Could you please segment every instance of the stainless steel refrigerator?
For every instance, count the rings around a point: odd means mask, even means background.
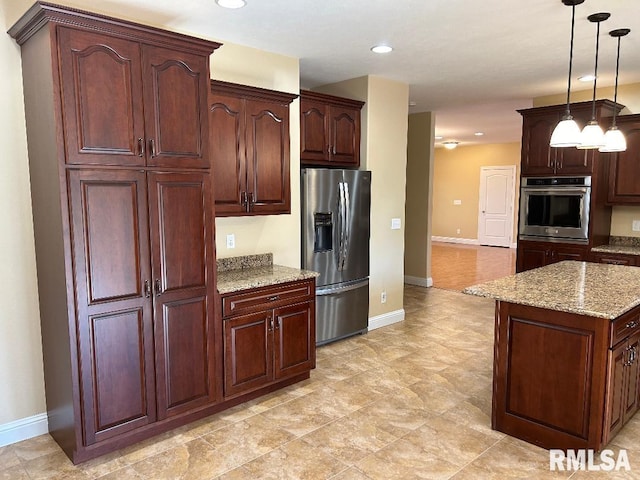
[[[371,172],[355,170],[305,168],[301,169],[302,220],[302,267],[320,273],[316,283],[316,340],[318,345],[367,331],[369,303],[369,253]]]

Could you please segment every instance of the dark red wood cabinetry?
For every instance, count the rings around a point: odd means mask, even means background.
[[[617,205],[640,205],[640,115],[624,115],[617,118],[616,122],[619,129],[624,133],[627,143],[627,151],[607,154],[611,156],[610,161],[609,184],[608,200],[610,204]]]
[[[233,216],[290,213],[290,160],[289,105],[298,95],[212,80],[209,104],[211,158],[215,166],[214,187],[216,216]]]
[[[24,85],[38,277],[49,431],[76,464],[176,426],[215,407],[222,398],[220,350],[216,340],[214,221],[208,141],[209,56],[219,44],[50,4],[36,3],[9,32],[22,47]]]
[[[601,155],[597,151],[572,148],[554,148],[549,145],[552,133],[564,113],[566,106],[562,105],[540,107],[518,111],[523,115],[523,127],[521,161],[521,176],[572,175],[591,175],[594,171],[594,163]],[[591,101],[571,104],[571,113],[581,127],[591,119],[592,107]],[[596,104],[596,118],[600,120],[611,116],[615,107],[614,103],[607,100],[598,100]]]
[[[302,165],[328,166],[358,168],[360,164],[360,145],[361,125],[360,114],[364,102],[334,96],[310,91],[300,91],[300,119],[301,149],[300,157]]]
[[[315,280],[308,280],[281,285],[222,295],[223,314],[225,376],[224,387],[225,397],[231,397],[254,390],[284,379],[306,374],[315,366]]]
[[[588,257],[589,247],[575,244],[567,244],[548,242],[542,242],[521,240],[518,242],[517,261],[517,272],[524,271],[565,260],[570,260],[585,261]]]

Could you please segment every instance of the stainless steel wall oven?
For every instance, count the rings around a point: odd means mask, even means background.
[[[519,239],[567,242],[584,244],[588,243],[591,190],[591,176],[582,176],[580,177],[523,177],[521,185],[519,233]]]

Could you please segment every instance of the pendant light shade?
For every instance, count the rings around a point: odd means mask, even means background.
[[[600,23],[605,21],[610,17],[610,13],[603,12],[593,14],[588,17],[589,21],[597,24],[595,61],[593,87],[592,114],[591,119],[584,128],[581,133],[580,139],[580,143],[576,148],[583,149],[598,149],[605,146],[605,141],[603,129],[599,126],[595,116],[595,110],[598,64],[599,42]]]
[[[605,136],[605,145],[598,150],[601,152],[621,152],[627,149],[626,140],[623,133],[616,127],[616,113],[617,109],[614,106],[612,121],[612,125],[606,133]],[[625,29],[617,29],[609,32],[609,35],[617,39],[617,48],[616,71],[615,80],[614,103],[617,103],[618,82],[619,70],[620,46],[621,37],[625,36],[630,33],[630,29],[623,28]]]
[[[574,147],[580,144],[580,131],[579,127],[571,115],[570,110],[570,100],[571,80],[574,38],[575,12],[575,6],[584,3],[584,0],[561,0],[564,5],[572,7],[572,13],[571,30],[570,45],[569,66],[566,110],[562,119],[555,128],[552,134],[550,142],[550,147]]]

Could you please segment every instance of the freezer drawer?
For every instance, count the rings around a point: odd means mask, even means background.
[[[366,332],[368,327],[369,293],[369,283],[367,279],[345,285],[316,288],[316,344],[320,345],[353,335]]]

